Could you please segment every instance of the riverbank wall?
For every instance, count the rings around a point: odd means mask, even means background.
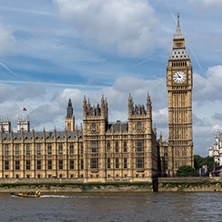
[[[141,182],[137,181],[135,182],[117,181],[95,182],[88,183],[81,180],[63,179],[4,179],[0,180],[0,192],[27,192],[34,191],[40,189],[42,193],[67,192],[81,193],[84,192],[222,192],[222,178],[213,178],[189,177],[185,178],[181,177],[167,177],[165,178],[155,178],[154,183],[146,182]]]

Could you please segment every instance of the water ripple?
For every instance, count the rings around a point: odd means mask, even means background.
[[[138,222],[159,221],[221,221],[222,213],[222,206],[221,201],[222,193],[217,193],[214,192],[210,193],[129,193],[125,194],[109,193],[90,194],[86,193],[76,194],[71,193],[55,194],[46,194],[39,198],[13,198],[8,194],[0,194],[0,221],[20,221],[24,222],[47,221],[61,221],[65,222],[72,221],[105,221],[109,222],[134,221]]]

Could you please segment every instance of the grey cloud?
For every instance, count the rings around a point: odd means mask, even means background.
[[[1,103],[11,98],[14,94],[13,88],[6,84],[4,84],[0,83],[0,101]]]
[[[1,104],[0,106],[0,110],[1,110],[0,114],[4,121],[5,119],[6,121],[7,116],[10,117],[12,123],[13,123],[12,125],[14,126],[17,120],[20,109],[22,112],[22,108],[17,104],[13,101],[11,100],[10,99],[8,104]]]
[[[215,112],[215,114],[211,117],[214,118],[216,120],[222,121],[222,113]]]
[[[14,90],[16,91],[15,94],[16,99],[22,101],[26,99],[32,98],[43,97],[46,93],[46,91],[44,87],[40,84],[39,84],[27,83],[29,84],[24,84],[20,87]]]
[[[29,84],[23,84],[22,86],[18,87],[10,87],[9,85],[0,83],[0,102],[4,102],[8,100],[24,101],[26,99],[36,98],[41,97],[46,94],[45,88],[39,84],[27,83]]]
[[[197,116],[197,115],[193,113],[192,117],[193,121],[193,125],[196,126],[200,127],[207,126],[211,126],[211,125],[208,119],[206,118],[202,118],[202,119]]]
[[[40,124],[43,123],[54,122],[54,120],[57,116],[64,115],[65,118],[65,110],[57,105],[58,104],[43,104],[45,105],[41,105],[36,108],[30,113],[30,117],[32,124],[33,125],[35,126]]]
[[[213,145],[216,132],[216,131],[209,127],[203,128],[198,128],[194,127],[193,139],[194,141],[194,154],[197,154],[203,156],[207,156],[209,155],[209,151],[208,149],[211,144],[211,146]]]

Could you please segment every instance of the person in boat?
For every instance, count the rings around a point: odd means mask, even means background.
[[[35,194],[36,195],[40,195],[40,191],[38,189]]]

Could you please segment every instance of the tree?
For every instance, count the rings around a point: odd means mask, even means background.
[[[176,176],[187,176],[191,175],[189,176],[196,175],[197,175],[197,173],[196,169],[192,168],[191,166],[183,165],[184,166],[180,166],[178,169],[176,174],[178,175]]]
[[[196,170],[200,169],[204,164],[204,158],[199,155],[194,155],[194,166]]]
[[[202,157],[198,155],[194,155],[194,166],[196,170],[200,169],[202,166],[206,165],[209,167],[207,168],[211,170],[214,169],[217,165],[218,167],[218,163],[214,161],[214,158],[212,157]]]
[[[219,165],[217,162],[215,162],[213,157],[208,157],[210,156],[206,157],[205,158],[204,165],[207,165],[209,170],[212,170]]]

